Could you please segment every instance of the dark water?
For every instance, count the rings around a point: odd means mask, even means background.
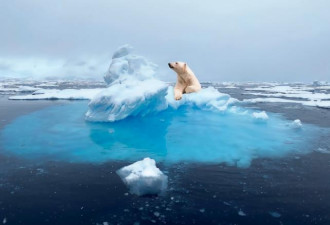
[[[67,162],[50,160],[44,161],[29,160],[18,157],[0,153],[0,222],[8,224],[144,224],[297,224],[330,224],[330,154],[325,154],[314,150],[307,154],[291,155],[283,158],[271,159],[259,159],[253,160],[249,168],[240,168],[223,164],[189,163],[180,163],[172,164],[162,163],[157,165],[169,176],[169,185],[168,190],[163,196],[154,196],[140,197],[129,194],[127,189],[115,172],[118,169],[132,162],[131,161],[92,163]],[[271,110],[282,114],[286,117],[294,119],[298,118],[313,124],[328,127],[328,122],[323,118],[329,118],[330,110],[312,112],[319,109],[285,104],[287,105],[278,105]],[[6,123],[18,115],[42,108],[49,104],[70,104],[70,102],[12,102],[2,99],[1,106],[5,111],[1,110],[1,120]],[[325,149],[330,149],[329,136],[320,136],[318,145]],[[273,108],[265,104],[260,106],[267,110]],[[259,105],[249,105],[254,108]]]

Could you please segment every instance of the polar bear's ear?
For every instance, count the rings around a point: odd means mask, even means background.
[[[187,63],[184,63],[184,71],[188,70],[187,69]]]

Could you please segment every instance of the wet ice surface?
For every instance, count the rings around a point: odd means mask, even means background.
[[[132,195],[116,173],[117,170],[134,162],[135,158],[109,161],[100,163],[98,158],[88,158],[88,162],[73,161],[68,163],[65,149],[53,155],[35,155],[31,158],[24,152],[9,154],[1,142],[0,167],[0,221],[6,220],[6,224],[102,224],[106,222],[110,224],[133,224],[137,222],[141,224],[258,224],[329,224],[330,192],[330,180],[328,175],[330,168],[329,135],[318,133],[320,136],[316,144],[311,140],[303,151],[292,151],[279,157],[258,157],[253,159],[248,167],[239,167],[235,162],[232,166],[220,161],[210,163],[190,161],[168,163],[160,152],[154,152],[154,156],[161,162],[156,164],[169,178],[168,188],[165,195],[141,197]],[[300,132],[289,128],[294,119],[301,119],[303,132],[312,131],[308,129],[310,123],[318,127],[329,127],[329,110],[297,104],[258,103],[243,106],[260,112],[265,110],[269,117],[268,121],[281,122],[286,121],[290,125],[284,129],[291,135]],[[92,138],[88,132],[85,137],[90,138],[93,145],[112,147],[113,135],[120,138],[126,129],[130,129],[126,140],[119,140],[119,146],[137,136],[137,141],[130,143],[131,147],[152,146],[150,138],[160,144],[154,149],[164,149],[164,141],[156,135],[149,137],[140,132],[133,133],[136,126],[117,126],[123,129],[118,133],[117,127],[108,129],[108,125],[89,123],[83,124],[79,123],[72,123],[72,130],[67,130],[61,123],[51,129],[53,133],[66,131],[73,135],[79,134],[78,128],[91,126],[97,131]],[[84,106],[87,102],[70,102],[51,108],[46,108],[17,119],[20,120],[39,113],[53,112],[51,117],[54,125],[59,112],[64,114],[66,106],[68,111]],[[239,88],[223,88],[220,92],[226,92],[239,99],[243,96]],[[258,122],[251,116],[244,126],[248,125],[255,126]],[[163,132],[169,132],[169,124],[158,127]],[[187,118],[183,108],[177,119]],[[283,117],[279,118],[270,112],[281,113]],[[38,136],[25,132],[25,135],[30,135],[38,140]],[[46,143],[47,148],[53,148],[53,143]],[[71,121],[71,117],[65,117],[66,121]],[[100,135],[106,129],[107,135]],[[227,118],[218,122],[226,123]],[[59,156],[64,153],[63,161]],[[209,138],[207,132],[203,138]],[[72,118],[80,115],[71,114]],[[108,152],[102,152],[103,155],[107,156]],[[71,156],[80,157],[79,153]],[[181,123],[195,122],[190,120]],[[21,146],[26,150],[34,150]],[[136,156],[132,156],[140,160],[140,156]],[[83,140],[78,138],[74,142]],[[37,119],[46,119],[41,116]],[[7,105],[9,111],[11,106]],[[54,111],[49,109],[59,109]]]

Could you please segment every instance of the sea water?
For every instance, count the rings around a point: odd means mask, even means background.
[[[317,136],[320,129],[314,126],[305,124],[301,127],[292,126],[292,121],[286,120],[279,115],[268,113],[268,119],[254,118],[249,110],[241,108],[215,112],[201,109],[190,105],[184,105],[176,109],[172,108],[145,116],[132,116],[118,122],[89,122],[85,120],[85,114],[88,108],[86,100],[49,107],[20,117],[9,124],[1,131],[1,142],[4,153],[33,160],[50,160],[76,162],[90,162],[97,163],[114,160],[125,160],[134,161],[149,157],[165,163],[189,162],[206,163],[224,163],[241,167],[248,167],[254,158],[277,158],[292,154],[302,154],[311,151],[313,142],[317,141]]]

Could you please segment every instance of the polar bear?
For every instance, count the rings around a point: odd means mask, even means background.
[[[198,92],[201,88],[200,82],[198,80],[192,70],[188,67],[187,63],[181,62],[172,62],[168,63],[169,67],[174,70],[177,74],[177,80],[176,84],[174,88],[174,96],[175,100],[179,100],[181,99],[183,94],[187,93]]]

